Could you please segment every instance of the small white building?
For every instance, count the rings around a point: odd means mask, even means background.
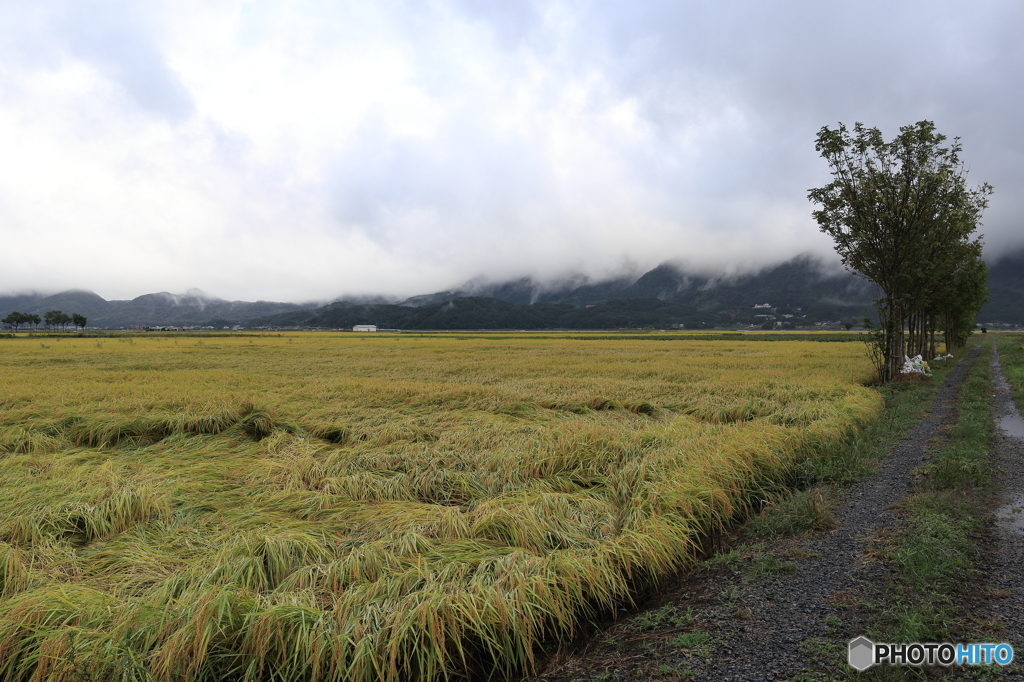
[[[376,332],[377,330],[376,325],[355,325],[351,331],[358,332]]]

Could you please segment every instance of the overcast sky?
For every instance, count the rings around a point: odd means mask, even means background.
[[[828,255],[832,246],[810,217],[807,189],[828,182],[827,168],[814,150],[814,135],[824,125],[862,121],[892,136],[899,126],[928,118],[949,136],[961,136],[972,182],[990,181],[996,188],[983,228],[989,254],[1024,244],[1024,192],[1024,5],[1019,0],[804,2],[648,2],[409,1],[255,2],[199,0],[105,2],[0,2],[0,291],[88,288],[109,299],[197,287],[227,299],[322,300],[345,294],[417,294],[443,289],[471,278],[554,277],[575,271],[596,278],[645,269],[670,259],[701,268],[748,267],[780,261],[805,250]]]

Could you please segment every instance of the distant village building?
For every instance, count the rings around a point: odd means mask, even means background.
[[[764,304],[756,304],[752,307],[755,309],[771,308],[771,307],[770,303],[766,303]]]
[[[377,325],[355,325],[352,330],[355,332],[377,332]]]

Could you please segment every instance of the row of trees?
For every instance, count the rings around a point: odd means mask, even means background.
[[[901,368],[905,355],[921,354],[926,360],[936,356],[936,334],[941,327],[947,351],[963,346],[975,325],[975,317],[987,298],[987,268],[982,258],[982,237],[975,234],[993,188],[986,182],[972,189],[967,183],[967,171],[959,157],[961,147],[958,137],[945,147],[946,136],[937,133],[933,122],[925,120],[902,128],[894,139],[887,143],[879,130],[856,123],[851,133],[842,123],[835,130],[825,127],[817,134],[816,149],[829,164],[834,181],[824,187],[809,190],[809,199],[821,207],[812,213],[821,230],[832,237],[845,266],[878,286],[882,297],[875,301],[879,319],[874,348],[875,362],[883,381],[891,379]]]
[[[70,315],[57,310],[47,312],[41,317],[35,314],[12,312],[5,317],[0,322],[7,325],[16,332],[20,326],[31,324],[37,328],[40,323],[45,323],[46,327],[52,329],[60,328],[66,331],[68,324],[73,324],[76,329],[84,329],[87,323],[87,318],[77,313]]]

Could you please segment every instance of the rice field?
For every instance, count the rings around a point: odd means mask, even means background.
[[[240,337],[0,338],[0,680],[427,680],[510,675],[530,667],[539,642],[571,636],[585,619],[628,603],[637,586],[663,578],[694,563],[701,540],[784,484],[795,461],[838,446],[882,408],[878,393],[861,385],[871,371],[861,344],[540,337],[321,334]]]

